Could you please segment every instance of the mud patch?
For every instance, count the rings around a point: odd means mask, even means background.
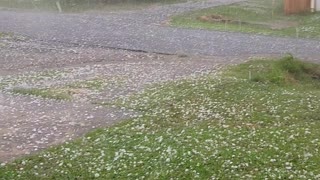
[[[278,30],[285,29],[289,28],[296,27],[300,24],[297,22],[290,21],[280,20],[269,22],[258,22],[242,21],[236,20],[220,15],[212,14],[214,15],[201,16],[197,18],[198,20],[202,22],[215,23],[222,23],[237,24],[241,24],[254,25],[261,26],[274,30]]]
[[[199,20],[203,22],[217,23],[217,22],[221,23],[225,23],[238,22],[238,21],[230,19],[230,18],[225,17],[221,15],[217,15],[213,14],[215,15],[202,16],[198,17],[198,21]]]

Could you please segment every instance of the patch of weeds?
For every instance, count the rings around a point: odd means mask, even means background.
[[[93,79],[84,81],[75,82],[67,85],[68,88],[83,88],[93,90],[101,90],[105,87],[106,83],[107,82],[103,79],[95,78],[97,79]]]
[[[2,83],[0,79],[0,90],[4,89],[7,85],[7,83],[3,82]]]
[[[26,41],[28,38],[24,36],[20,35],[17,35],[13,33],[9,32],[5,32],[4,34],[4,32],[0,32],[0,38],[3,38],[16,41]]]
[[[22,74],[15,76],[6,76],[0,77],[0,89],[11,91],[12,89],[20,91],[20,89],[23,90],[27,90],[25,91],[32,90],[47,91],[51,89],[55,91],[56,92],[49,92],[52,93],[56,93],[59,91],[71,94],[64,89],[59,90],[58,88],[47,88],[48,86],[52,87],[51,86],[53,82],[58,82],[58,80],[63,78],[65,76],[65,72],[57,71],[44,71],[42,72],[31,72],[26,74]],[[28,87],[29,88],[14,88],[23,86],[27,83]],[[49,96],[45,98],[50,98],[57,99],[57,98],[53,96]],[[58,97],[58,99],[60,98],[64,99],[62,97]],[[41,87],[39,86],[41,83]],[[27,95],[29,94],[24,94]]]
[[[38,72],[20,75],[16,77],[9,76],[0,78],[0,89],[4,89],[15,93],[27,95],[32,95],[50,99],[61,99],[70,100],[74,95],[89,96],[98,92],[103,90],[107,86],[120,86],[124,82],[120,79],[113,77],[109,79],[96,78],[92,79],[78,81],[70,83],[64,83],[62,84],[58,82],[63,81],[66,76],[64,72],[58,71],[45,71],[43,72]],[[21,85],[27,84],[30,86],[27,88],[13,88]]]
[[[15,38],[14,37],[13,33],[8,33],[0,32],[0,40],[5,39],[6,40],[11,39]],[[0,44],[0,49],[2,47],[6,47],[7,46],[7,42],[5,41],[1,41]]]
[[[18,94],[35,96],[44,98],[48,99],[65,100],[71,100],[72,98],[72,94],[71,94],[67,91],[62,91],[64,90],[46,88],[45,89],[29,88],[14,88],[10,91],[13,93]]]
[[[14,34],[10,33],[0,32],[0,38],[8,36],[12,36]]]
[[[44,71],[42,72],[33,72],[25,74],[23,74],[15,76],[8,76],[0,77],[0,83],[4,84],[7,86],[15,86],[21,84],[27,84],[31,85],[44,83],[59,79],[63,77],[65,73],[60,71]]]
[[[160,84],[150,88],[129,98],[120,99],[117,104],[123,108],[132,109],[139,112],[137,117],[109,128],[99,129],[88,134],[81,139],[52,148],[35,155],[17,160],[0,168],[1,179],[92,179],[96,178],[107,179],[169,179],[173,178],[188,179],[320,179],[320,142],[319,138],[320,134],[320,89],[312,85],[311,77],[306,78],[303,76],[311,71],[300,70],[306,64],[302,62],[292,62],[292,58],[285,58],[279,61],[271,60],[251,61],[228,69],[219,77],[208,75],[198,78],[182,80]],[[262,82],[248,80],[248,67],[263,70],[260,74],[266,73],[266,78],[273,78],[272,68],[265,67],[277,67],[279,71],[293,74],[297,80],[296,84],[285,85],[273,82],[268,79]],[[299,84],[304,86],[296,88]]]
[[[319,80],[320,78],[320,65],[318,64],[302,62],[295,59],[291,56],[287,56],[289,57],[286,57],[277,62],[277,65],[282,71],[287,72],[288,76],[291,76],[294,80],[298,80],[302,81],[307,80],[309,81],[313,79]]]
[[[249,79],[255,82],[267,83],[269,82],[274,83],[280,85],[290,85],[299,86],[312,85],[316,87],[320,87],[320,65],[315,63],[303,62],[296,59],[290,55],[284,57],[279,60],[267,60],[251,61],[231,68],[231,70],[226,72],[226,75],[234,75],[234,73],[237,73],[238,77],[245,79]]]

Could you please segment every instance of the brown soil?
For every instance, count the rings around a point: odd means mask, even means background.
[[[198,17],[198,20],[205,22],[209,22],[214,23],[218,22],[222,23],[226,23],[235,22],[234,20],[228,18],[221,15],[211,15],[207,16],[202,16]]]
[[[254,22],[244,21],[234,20],[230,18],[219,15],[213,14],[215,15],[201,16],[197,19],[203,22],[216,23],[228,23],[239,24],[239,23],[243,24],[247,24],[264,26],[271,29],[276,30],[287,29],[285,28],[295,27],[299,25],[297,22],[287,21],[283,20],[279,20],[271,22]]]

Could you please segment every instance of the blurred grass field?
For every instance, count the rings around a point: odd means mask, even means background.
[[[288,16],[284,14],[283,0],[275,0],[273,5],[272,0],[248,0],[248,1],[222,6],[205,9],[186,13],[172,17],[171,23],[175,26],[189,28],[196,28],[216,30],[222,31],[239,32],[259,34],[303,38],[313,38],[320,39],[320,13],[305,13]],[[204,17],[209,17],[213,15],[220,16],[231,21],[226,23],[222,22],[215,22],[203,20]]]

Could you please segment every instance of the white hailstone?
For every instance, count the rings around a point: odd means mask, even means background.
[[[163,137],[161,136],[157,138],[157,139],[160,144],[163,140]]]
[[[291,170],[292,168],[292,163],[287,162],[285,163],[286,167],[287,170]]]
[[[270,162],[276,162],[276,159],[271,159]]]
[[[100,174],[99,173],[95,173],[94,176],[96,178],[100,177]]]
[[[308,152],[309,153],[304,153],[304,157],[307,158],[312,157],[314,155],[312,154]]]
[[[315,176],[315,179],[320,179],[320,174],[319,174]]]

